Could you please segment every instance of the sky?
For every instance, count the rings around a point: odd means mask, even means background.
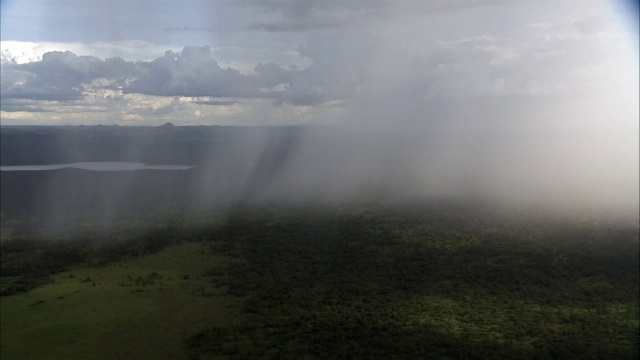
[[[326,196],[317,189],[353,194],[367,187],[392,187],[407,194],[462,195],[501,199],[506,203],[534,203],[575,208],[630,206],[639,212],[639,89],[638,2],[617,0],[348,0],[211,0],[153,1],[109,0],[1,0],[0,120],[2,125],[84,125],[157,126],[170,122],[176,125],[312,125],[309,129],[330,129],[330,133],[299,142],[282,171],[293,181],[278,183],[284,194],[299,185],[304,194]],[[258,160],[263,149],[259,143],[241,145]],[[315,185],[330,172],[335,181]]]
[[[638,129],[638,42],[637,3],[620,1],[572,0],[545,1],[457,0],[376,0],[328,1],[294,0],[131,1],[63,0],[2,1],[1,16],[1,125],[31,124],[50,125],[160,125],[170,121],[176,125],[247,125],[340,124],[359,128],[406,129],[454,128],[473,129],[589,129],[616,128]]]

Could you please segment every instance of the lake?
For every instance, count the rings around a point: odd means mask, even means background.
[[[44,165],[30,165],[8,166],[0,166],[0,171],[37,171],[56,170],[66,168],[73,168],[94,171],[122,171],[145,170],[186,170],[194,167],[195,166],[179,165],[147,165],[143,163],[133,162],[81,162],[77,163]]]

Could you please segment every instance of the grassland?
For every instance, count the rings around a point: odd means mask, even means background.
[[[638,357],[639,315],[638,224],[506,217],[460,207],[424,206],[407,208],[368,206],[331,211],[266,209],[238,213],[219,223],[180,223],[147,231],[112,233],[100,239],[77,235],[52,245],[19,237],[3,240],[3,288],[6,296],[1,297],[1,355],[3,359],[425,359],[634,359]],[[39,271],[26,272],[25,261]]]
[[[2,359],[9,359],[177,359],[186,358],[182,343],[191,333],[215,324],[222,326],[231,325],[239,312],[220,288],[214,288],[198,275],[213,265],[226,263],[224,258],[203,254],[204,243],[185,243],[172,246],[154,254],[105,266],[81,266],[53,275],[50,283],[21,295],[2,297],[1,307]]]

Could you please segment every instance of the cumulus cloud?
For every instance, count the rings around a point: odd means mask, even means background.
[[[224,69],[211,57],[211,49],[207,46],[201,47],[187,46],[179,54],[168,50],[165,55],[150,62],[132,62],[117,58],[100,59],[92,56],[78,56],[70,52],[49,52],[44,54],[42,60],[24,64],[3,64],[2,69],[2,99],[24,99],[58,101],[81,100],[87,92],[99,89],[119,89],[125,94],[137,93],[146,95],[165,96],[256,98],[277,98],[277,92],[269,90],[281,84],[291,82],[298,71],[284,69],[273,63],[257,64],[255,75],[245,75],[234,69],[228,68]]]
[[[150,61],[161,55],[168,50],[179,51],[183,46],[173,46],[169,44],[159,44],[141,40],[111,41],[105,41],[89,43],[73,42],[55,42],[51,41],[35,42],[25,41],[1,40],[0,45],[1,49],[0,54],[0,62],[3,64],[22,64],[41,61],[44,53],[59,51],[69,51],[79,56],[94,56],[100,58],[106,58],[119,57],[126,60],[133,61]]]
[[[231,100],[196,100],[198,101],[194,101],[194,103],[200,105],[221,106],[225,106],[232,105],[240,103],[239,101]]]
[[[99,79],[108,79],[111,87],[122,86],[124,81],[135,73],[134,65],[118,58],[102,60],[92,56],[77,56],[70,52],[56,52],[44,53],[42,61],[16,65],[4,65],[11,68],[8,72],[14,74],[23,73],[25,82],[21,82],[14,78],[13,83],[3,82],[2,97],[7,98],[60,101],[81,99],[86,84]]]
[[[273,89],[279,85],[291,83],[300,72],[295,70],[286,70],[274,63],[258,64],[255,68],[255,74],[246,75],[233,68],[222,68],[217,61],[212,58],[210,46],[199,47],[187,46],[179,54],[168,50],[164,56],[148,63],[138,63],[139,71],[136,79],[122,90],[126,93],[138,93],[161,96],[218,97],[251,98],[275,98],[279,97],[279,92]]]
[[[124,89],[124,93],[141,93],[150,95],[169,96],[202,96],[225,97],[259,97],[259,90],[249,78],[238,71],[230,68],[224,69],[212,58],[210,47],[184,47],[180,55],[171,51],[167,51],[164,56],[148,63],[140,63],[138,76],[131,84]]]

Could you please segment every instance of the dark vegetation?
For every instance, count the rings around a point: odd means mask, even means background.
[[[535,358],[631,359],[638,357],[638,306],[639,266],[637,225],[624,226],[608,222],[572,221],[508,217],[461,204],[429,203],[411,206],[366,206],[345,208],[333,211],[273,207],[237,212],[218,225],[199,222],[166,224],[146,231],[84,234],[54,241],[33,235],[2,241],[2,295],[26,291],[47,281],[48,276],[78,264],[104,267],[127,258],[144,256],[178,243],[194,241],[207,243],[211,255],[233,258],[226,266],[215,266],[203,274],[214,288],[222,288],[242,306],[244,315],[235,326],[212,326],[207,330],[187,336],[184,348],[192,359],[226,358],[317,359],[367,358],[402,359],[445,358],[474,359]]]
[[[639,245],[637,220],[632,222],[590,217],[573,218],[513,211],[505,213],[484,203],[446,199],[428,199],[399,205],[386,202],[342,202],[326,206],[296,206],[265,202],[249,208],[241,197],[216,199],[219,209],[196,212],[185,211],[198,194],[197,179],[202,176],[201,167],[185,171],[91,172],[71,169],[41,172],[1,172],[1,295],[14,298],[56,280],[55,274],[71,269],[81,281],[91,285],[96,278],[78,275],[80,269],[116,266],[126,260],[160,254],[178,244],[197,243],[209,269],[202,273],[181,272],[178,276],[190,293],[215,308],[219,294],[242,309],[238,319],[192,330],[192,318],[174,320],[186,328],[180,352],[191,359],[635,359],[639,358]],[[231,144],[240,137],[265,136],[265,129],[211,128],[178,128],[169,126],[123,130],[117,127],[31,128],[2,128],[2,165],[48,164],[87,161],[137,161],[151,163],[196,164],[204,157],[239,148]],[[240,186],[238,192],[252,198],[295,144],[296,129],[282,128],[270,131],[252,174],[256,180]],[[142,287],[158,279],[161,269],[144,269],[134,285]],[[60,296],[51,300],[27,299],[29,311],[43,311]],[[194,299],[175,295],[174,309],[191,307]]]
[[[189,239],[190,232],[186,229],[179,229],[172,225],[162,225],[157,228],[146,228],[142,232],[140,228],[135,231],[105,234],[100,231],[77,233],[72,236],[59,235],[54,237],[46,237],[38,233],[23,234],[2,241],[0,254],[1,262],[1,282],[0,295],[4,296],[28,292],[32,289],[52,281],[51,276],[81,264],[96,267],[114,264],[123,259],[140,257],[154,253],[168,246]]]
[[[252,218],[236,217],[220,228],[214,238],[223,240],[222,244],[211,247],[214,252],[224,251],[240,260],[228,269],[211,269],[212,282],[228,287],[229,294],[242,298],[249,321],[237,328],[214,328],[190,338],[189,345],[194,359],[223,354],[262,358],[298,358],[302,353],[311,358],[477,358],[488,359],[523,358],[634,358],[638,356],[638,229],[620,229],[582,224],[499,222],[464,210],[423,207],[416,212],[393,211],[377,209],[335,216],[300,214],[280,218],[267,215]]]

